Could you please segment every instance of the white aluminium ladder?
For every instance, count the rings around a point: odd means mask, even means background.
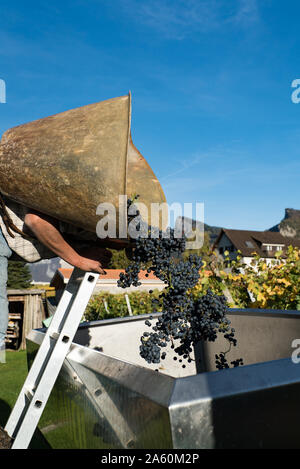
[[[4,429],[13,440],[12,449],[27,449],[30,442],[64,361],[79,325],[86,307],[99,277],[98,273],[86,272],[74,267],[72,275],[60,300],[54,315],[30,369],[27,377]]]

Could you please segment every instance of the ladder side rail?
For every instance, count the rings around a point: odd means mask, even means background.
[[[11,449],[23,449],[27,448],[30,442],[46,404],[69,349],[80,322],[85,309],[92,294],[99,275],[97,274],[87,273],[84,278],[81,284],[66,320],[53,349],[51,357],[48,362],[37,386],[35,390],[34,395],[28,406],[27,411],[19,427]]]
[[[66,311],[68,311],[75,297],[76,293],[80,286],[77,280],[79,275],[79,269],[74,269],[64,292],[57,307],[54,315],[36,355],[16,402],[10,415],[5,427],[5,430],[12,438],[17,427],[18,423],[26,407],[29,403],[27,396],[27,393],[34,388],[39,376],[43,371],[44,366],[55,344],[50,339],[51,334],[58,329]]]
[[[21,435],[21,448],[27,447],[36,428],[37,423],[33,429],[27,445],[22,435],[28,432],[28,427],[21,428],[23,420],[28,421],[30,426],[30,420],[27,415],[31,412],[32,402],[28,396],[34,397],[33,402],[41,401],[42,397],[39,400],[36,395],[38,388],[43,389],[44,384],[49,373],[53,374],[54,380],[52,385],[49,389],[49,396],[61,367],[78,327],[86,306],[90,298],[99,275],[100,274],[86,273],[78,269],[74,269],[72,276],[62,297],[41,345],[36,356],[13,410],[6,425],[5,429],[10,436],[17,439],[17,433]],[[68,341],[61,342],[62,336],[69,337]],[[52,357],[58,355],[60,355],[60,362],[54,357],[54,364]],[[39,410],[41,415],[43,410]],[[76,318],[74,311],[77,312]],[[17,447],[18,443],[14,446]]]
[[[59,332],[61,329],[68,314],[68,310],[71,306],[78,292],[82,282],[88,273],[81,270],[77,268],[74,268],[68,283],[59,302],[49,326],[47,330],[50,336],[53,332]],[[100,275],[98,274],[92,274],[95,275]],[[88,274],[92,275],[91,273]]]

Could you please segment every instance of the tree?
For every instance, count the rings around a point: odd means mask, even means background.
[[[7,288],[18,289],[25,289],[30,288],[31,284],[32,278],[28,265],[24,262],[20,261],[8,261],[8,277]]]

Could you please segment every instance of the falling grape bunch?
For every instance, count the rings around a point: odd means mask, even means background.
[[[161,313],[151,332],[144,332],[141,338],[140,355],[149,363],[158,363],[166,357],[165,347],[169,343],[176,354],[173,358],[181,363],[185,360],[189,363],[193,360],[190,355],[195,345],[200,341],[215,341],[220,332],[229,343],[229,350],[215,356],[217,369],[229,368],[226,356],[232,345],[235,346],[237,342],[234,336],[234,330],[230,325],[230,321],[226,316],[228,309],[225,296],[216,296],[209,289],[206,295],[195,300],[190,290],[196,285],[199,279],[199,271],[202,265],[201,257],[191,254],[187,259],[183,259],[182,255],[185,250],[185,237],[175,237],[175,230],[169,227],[165,232],[157,229],[154,237],[155,230],[144,223],[140,217],[137,229],[139,228],[142,234],[137,237],[131,263],[119,277],[118,286],[123,288],[142,285],[138,277],[140,270],[147,266],[147,274],[152,273],[165,283],[166,287],[159,297],[152,299],[152,312],[156,313],[159,309]],[[230,363],[235,367],[244,364],[241,358]],[[136,199],[128,199],[127,208],[133,205]],[[146,320],[145,324],[151,329],[150,321]],[[175,347],[174,340],[178,340],[179,345]],[[186,368],[184,362],[181,367]],[[139,217],[138,209],[136,213]],[[148,319],[153,319],[151,315]]]

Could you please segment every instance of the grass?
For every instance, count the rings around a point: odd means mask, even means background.
[[[6,350],[6,364],[0,363],[0,425],[4,427],[26,378],[28,372],[26,351],[14,351]],[[55,432],[51,432],[51,443],[54,448],[65,448],[65,439],[70,445],[69,435],[65,435],[65,427],[55,429]],[[29,449],[52,449],[38,428],[35,432],[30,444]],[[51,405],[47,413],[42,415],[40,422],[41,426],[45,427],[54,423],[57,421],[57,416],[52,414],[53,410]],[[79,421],[84,421],[85,410],[78,406],[74,400],[74,406],[73,413]],[[73,444],[80,448],[80,442],[75,439]],[[103,442],[101,447],[106,447]],[[78,437],[80,440],[80,431]],[[111,447],[107,444],[107,448]],[[77,437],[75,433],[74,438]]]
[[[27,366],[26,351],[14,351],[6,350],[6,363],[0,363],[0,425],[4,427],[24,382],[28,371]],[[32,439],[29,449],[49,449],[49,446],[40,431],[37,429]]]

